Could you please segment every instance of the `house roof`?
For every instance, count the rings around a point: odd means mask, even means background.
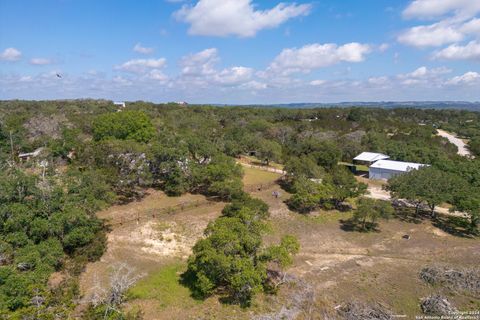
[[[399,161],[385,160],[379,160],[370,166],[370,168],[377,168],[391,170],[398,171],[407,172],[414,169],[418,169],[423,166],[429,166],[427,165],[418,163],[406,162]]]
[[[387,155],[379,153],[367,152],[362,152],[362,153],[355,157],[353,160],[362,161],[372,162],[385,159],[389,159],[390,157]]]

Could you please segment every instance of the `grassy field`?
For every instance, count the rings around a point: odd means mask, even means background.
[[[245,168],[244,182],[247,187],[263,184],[267,187],[252,191],[252,195],[262,199],[270,206],[269,231],[265,237],[265,244],[277,243],[284,234],[296,235],[302,247],[288,273],[305,284],[315,293],[315,315],[335,314],[334,306],[356,300],[367,303],[376,302],[386,306],[395,313],[408,315],[406,319],[412,319],[421,314],[419,303],[421,298],[434,293],[443,293],[459,310],[474,310],[480,308],[479,297],[427,285],[419,279],[419,272],[423,267],[437,265],[455,268],[471,268],[480,266],[480,240],[458,236],[438,227],[429,218],[413,219],[399,216],[388,221],[380,221],[378,231],[369,233],[353,232],[344,228],[344,222],[352,217],[352,212],[327,211],[319,210],[309,215],[302,215],[290,211],[284,202],[290,195],[273,183],[281,175],[253,168]],[[298,300],[299,289],[294,285],[283,285],[277,295],[258,295],[251,308],[243,309],[238,306],[222,304],[217,295],[200,302],[192,298],[189,289],[180,284],[180,275],[186,268],[186,261],[191,247],[202,234],[206,225],[220,214],[224,204],[220,203],[214,206],[205,206],[163,216],[144,224],[126,226],[112,231],[109,236],[109,248],[99,264],[103,267],[119,261],[125,261],[147,275],[129,291],[126,309],[144,309],[144,320],[169,319],[203,319],[251,319],[253,315],[272,313]],[[193,195],[177,198],[169,198],[160,193],[153,193],[141,201],[124,206],[116,206],[104,215],[130,214],[143,210],[150,210],[181,201],[196,199]],[[273,190],[282,191],[278,199],[271,195]],[[410,240],[402,239],[405,234],[411,235]],[[297,316],[302,319],[302,308]]]
[[[190,295],[190,290],[180,284],[180,274],[185,271],[186,266],[184,261],[175,261],[150,274],[146,277],[137,283],[134,287],[129,290],[128,295],[129,300],[141,299],[148,300],[154,300],[158,302],[158,307],[163,308],[174,305],[181,306],[188,308],[192,307],[200,303],[199,301],[193,299]]]
[[[244,167],[243,168],[243,169],[245,173],[243,180],[244,185],[246,186],[266,184],[270,183],[275,181],[281,177],[281,175],[277,173],[266,171],[254,168]]]

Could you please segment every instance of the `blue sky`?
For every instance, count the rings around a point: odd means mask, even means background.
[[[106,98],[115,100],[184,101],[195,103],[266,103],[413,100],[480,100],[480,1],[466,0],[341,0],[322,0],[287,2],[268,0],[176,0],[141,1],[127,0],[0,0],[0,99]]]

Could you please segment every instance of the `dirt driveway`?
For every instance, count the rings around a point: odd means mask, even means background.
[[[459,155],[468,157],[472,157],[471,153],[466,144],[463,140],[458,138],[454,135],[446,131],[439,129],[437,129],[437,135],[448,139],[450,143],[451,143],[457,146]]]

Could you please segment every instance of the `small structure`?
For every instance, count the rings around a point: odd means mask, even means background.
[[[387,160],[378,160],[369,167],[369,179],[374,180],[388,180],[393,177],[400,174],[406,173],[412,170],[416,170],[423,166],[427,166],[425,164],[406,162]]]
[[[31,159],[32,158],[38,157],[44,149],[43,147],[39,147],[41,148],[37,148],[35,151],[27,153],[20,153],[18,156],[21,161],[27,161]]]
[[[357,156],[353,159],[354,163],[367,165],[369,167],[374,163],[377,161],[381,160],[385,160],[390,158],[389,156],[384,154],[371,152],[363,152]]]
[[[120,108],[125,108],[126,106],[125,102],[114,102],[112,103],[116,106],[122,107]]]

